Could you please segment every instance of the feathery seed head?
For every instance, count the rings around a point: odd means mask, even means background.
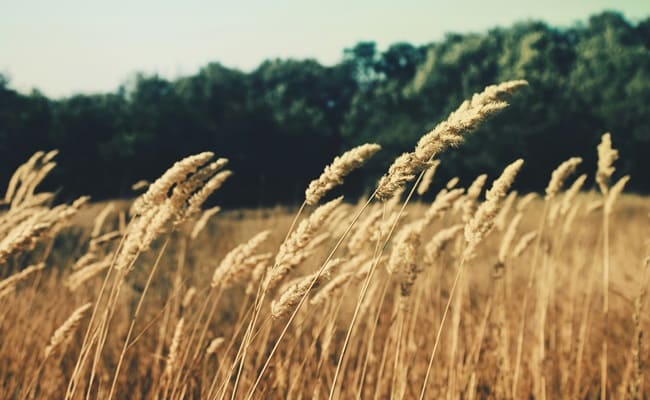
[[[318,207],[308,218],[304,219],[281,246],[276,256],[275,264],[269,273],[264,284],[265,290],[269,290],[277,286],[281,280],[289,274],[304,258],[308,245],[312,242],[317,231],[337,207],[342,203],[343,197],[339,197],[324,204]]]
[[[326,166],[321,176],[311,182],[305,192],[305,200],[308,205],[316,205],[324,195],[333,188],[343,183],[343,178],[353,170],[360,167],[362,165],[377,152],[382,148],[377,144],[364,144],[354,148],[335,158],[331,164]]]
[[[523,164],[523,160],[519,159],[506,167],[500,177],[494,181],[491,189],[486,192],[486,200],[480,205],[472,218],[465,226],[465,237],[467,244],[465,251],[465,257],[470,257],[477,246],[492,228],[496,217],[501,207],[501,200],[506,194]]]
[[[565,215],[568,211],[575,198],[581,189],[585,182],[587,178],[587,174],[583,174],[578,177],[566,191],[561,204],[560,210],[560,214]]]
[[[92,305],[92,303],[86,303],[75,310],[63,324],[55,331],[50,340],[50,342],[44,351],[44,357],[47,359],[58,348],[65,342],[69,340],[72,334],[79,324],[84,314]]]
[[[452,177],[446,184],[446,189],[450,190],[454,188],[458,184],[459,180],[459,178],[457,177]]]
[[[597,147],[598,157],[598,165],[596,177],[596,180],[602,193],[606,194],[608,190],[609,181],[615,170],[613,164],[618,158],[618,151],[612,148],[611,133],[606,133],[602,135],[601,142]]]
[[[279,299],[272,302],[271,307],[271,316],[276,319],[288,315],[299,304],[301,300],[308,292],[311,289],[317,288],[321,283],[327,279],[335,268],[342,263],[343,259],[336,259],[329,261],[321,274],[315,273],[311,274],[299,279],[283,292]]]
[[[532,231],[523,235],[515,247],[512,253],[513,257],[519,257],[528,247],[537,236],[537,231]]]
[[[431,184],[437,168],[440,164],[440,160],[435,160],[431,162],[431,166],[427,169],[423,175],[422,179],[419,184],[417,190],[418,195],[422,196],[427,192]]]
[[[413,286],[420,270],[417,263],[417,252],[420,245],[420,238],[423,226],[418,220],[405,226],[399,231],[395,238],[395,245],[391,252],[387,267],[388,273],[397,275],[400,281],[401,297],[409,297]]]
[[[431,166],[431,162],[419,158],[413,153],[404,153],[397,158],[389,168],[388,173],[381,178],[377,186],[376,196],[379,200],[384,201],[391,199],[397,191],[402,189],[406,183],[412,181],[417,175],[421,171]]]
[[[552,175],[545,192],[546,192],[546,199],[549,200],[553,198],[561,189],[565,181],[576,169],[578,165],[582,162],[582,158],[578,157],[572,157],[559,165],[552,173]]]
[[[189,156],[177,162],[160,177],[150,185],[147,191],[134,202],[132,209],[132,213],[136,215],[144,213],[146,209],[152,206],[161,204],[167,197],[170,189],[176,184],[184,180],[190,174],[194,173],[201,166],[208,162],[214,155],[212,152],[205,152]]]
[[[630,177],[631,176],[627,175],[618,180],[610,189],[604,204],[604,210],[606,214],[611,214],[614,205],[619,196],[622,192]]]
[[[434,263],[438,258],[442,252],[446,244],[456,237],[463,229],[463,224],[458,224],[447,228],[443,229],[436,233],[425,247],[425,261],[430,264]]]
[[[476,211],[478,204],[477,200],[479,197],[486,182],[487,178],[487,174],[481,174],[474,180],[468,189],[463,204],[463,223],[469,221]]]
[[[254,255],[262,244],[270,237],[271,231],[266,230],[259,233],[246,242],[237,246],[227,254],[215,270],[213,274],[211,285],[213,288],[220,284],[224,288],[228,288],[237,283],[245,281],[249,277],[252,270],[261,260]]]

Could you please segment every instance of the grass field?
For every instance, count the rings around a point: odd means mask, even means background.
[[[37,154],[17,171],[8,186],[0,222],[3,238],[0,242],[0,399],[77,399],[139,398],[156,399],[302,399],[467,399],[646,398],[648,344],[644,336],[649,326],[645,302],[648,274],[650,198],[620,194],[628,178],[615,173],[616,152],[608,134],[598,148],[599,168],[588,176],[573,176],[581,159],[571,159],[551,171],[545,194],[519,194],[509,190],[523,162],[512,162],[500,177],[479,176],[474,182],[451,181],[430,200],[426,200],[431,180],[437,188],[435,154],[461,142],[463,135],[490,114],[507,106],[503,98],[523,84],[514,82],[486,88],[423,138],[413,151],[397,159],[371,196],[350,203],[327,193],[380,148],[374,145],[359,146],[337,159],[307,188],[305,202],[300,208],[237,210],[202,209],[202,204],[229,176],[225,161],[204,153],[181,160],[152,184],[140,184],[142,193],[135,201],[89,203],[84,197],[68,205],[52,206],[52,195],[36,189],[53,167],[54,152]]]

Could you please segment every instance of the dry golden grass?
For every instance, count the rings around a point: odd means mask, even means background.
[[[486,117],[507,106],[503,98],[524,85],[522,81],[490,87],[466,103],[420,141],[413,152],[401,156],[382,179],[376,192],[356,204],[319,200],[379,148],[369,145],[367,154],[339,158],[315,181],[298,211],[286,208],[224,211],[199,207],[231,174],[220,169],[228,162],[207,152],[179,161],[149,187],[137,200],[85,204],[83,198],[70,205],[51,206],[52,194],[37,192],[37,186],[54,167],[55,152],[35,154],[11,179],[0,218],[2,268],[0,272],[0,399],[283,399],[393,399],[648,398],[648,316],[645,305],[648,276],[650,198],[620,194],[628,178],[615,172],[615,137],[604,136],[599,167],[590,177],[572,175],[580,159],[574,158],[550,172],[546,196],[518,195],[509,189],[523,163],[519,160],[504,169],[503,176],[448,183],[430,203],[421,197],[431,186],[444,187],[433,175],[436,153],[462,142],[462,136]]]

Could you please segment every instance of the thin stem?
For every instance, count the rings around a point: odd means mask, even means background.
[[[397,388],[397,377],[399,368],[401,345],[404,325],[405,311],[402,305],[400,304],[397,311],[398,313],[398,332],[396,341],[394,362],[392,378],[391,391],[391,398],[395,398],[395,392],[397,389],[397,394],[399,394],[399,388]],[[405,301],[405,299],[400,299],[400,301]]]
[[[441,321],[430,357],[423,385],[421,391],[419,399],[423,400],[425,395],[431,370],[431,369],[440,340],[442,332],[454,294],[463,272],[465,263],[465,257],[461,258],[460,264],[449,294],[449,298],[445,306]]]
[[[374,192],[373,194],[355,216],[324,262],[321,267],[314,276],[310,284],[285,325],[280,335],[276,341],[265,363],[247,397],[247,400],[251,399],[260,381],[281,341],[298,312],[312,289],[324,271],[327,265],[362,214],[369,205],[374,197]]]
[[[110,400],[113,396],[121,367],[135,324],[138,315],[140,311],[146,295],[151,284],[153,277],[162,258],[162,256],[170,240],[168,237],[163,244],[149,275],[144,288],[141,294],[133,316],[131,322],[116,368],[108,398]]]
[[[261,308],[266,294],[266,288],[264,284],[265,278],[264,276],[260,283],[255,301],[256,306],[255,307],[253,317],[245,333],[243,341],[241,345],[243,350],[243,355],[238,370],[231,399],[234,400],[237,392],[240,376],[242,373],[246,359],[248,348],[250,344],[250,337],[261,312]],[[301,205],[293,219],[285,237],[283,243],[287,241],[291,234],[299,218],[307,204],[305,199]]]
[[[609,285],[609,214],[606,206],[605,205],[603,215],[603,316],[602,327],[603,331],[602,346],[601,373],[601,387],[600,396],[601,400],[606,400],[607,394],[607,385],[608,381],[607,377],[608,357],[607,339],[608,329],[608,315],[609,303],[608,299]]]
[[[525,331],[526,323],[527,309],[530,293],[532,289],[536,272],[537,260],[547,217],[549,205],[549,201],[545,201],[535,246],[531,268],[528,279],[528,281],[523,300],[519,334],[518,339],[513,380],[511,391],[511,397],[516,398],[517,389],[520,369],[521,358],[523,350],[523,342]]]
[[[366,372],[371,352],[373,351],[374,341],[376,331],[383,306],[386,296],[388,287],[389,287],[390,280],[386,280],[384,284],[377,309],[376,315],[374,321],[369,337],[369,341],[364,359],[363,366],[361,371],[360,380],[357,391],[357,398],[361,398],[366,375]]]
[[[342,365],[350,339],[353,330],[357,321],[363,300],[364,300],[371,280],[373,276],[383,252],[386,248],[395,229],[409,201],[413,195],[424,173],[425,172],[421,172],[411,189],[396,218],[390,229],[378,255],[373,263],[364,283],[364,285],[359,295],[353,316],[347,331],[346,336],[340,356],[338,361],[329,396],[329,400],[333,399],[337,386],[338,377],[340,373]],[[368,201],[372,200],[376,192],[375,191]]]
[[[114,271],[115,263],[117,259],[117,256],[123,245],[127,234],[125,234],[121,238],[116,250],[113,255],[110,266],[103,281],[88,324],[82,343],[81,350],[66,390],[65,400],[72,399],[76,390],[78,377],[87,359],[87,355],[90,351],[88,341],[91,335],[91,331],[97,315],[98,309],[112,272]],[[129,223],[125,228],[125,232],[127,232],[131,222],[130,220]]]

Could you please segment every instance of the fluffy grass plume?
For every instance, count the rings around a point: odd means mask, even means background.
[[[363,144],[352,149],[335,158],[330,165],[326,166],[321,176],[311,182],[305,192],[305,202],[309,205],[314,205],[318,203],[323,196],[333,188],[343,183],[343,178],[355,169],[361,166],[377,152],[382,148],[376,144]]]
[[[431,164],[429,168],[424,172],[422,179],[417,188],[417,193],[421,196],[425,194],[428,190],[432,182],[434,176],[437,169],[440,164],[440,160],[434,160]]]
[[[516,80],[486,87],[483,92],[473,95],[471,99],[464,101],[457,110],[451,113],[447,120],[440,123],[432,130],[421,137],[412,153],[405,153],[396,159],[387,172],[380,180],[376,192],[377,199],[387,200],[406,183],[411,181],[422,171],[431,166],[432,159],[448,148],[457,146],[463,142],[463,135],[476,128],[480,122],[492,115],[506,108],[508,104],[505,100],[515,92],[528,84],[523,80]]]
[[[48,345],[44,350],[44,357],[49,358],[62,344],[71,339],[71,335],[73,334],[87,310],[92,306],[92,303],[86,303],[75,310],[61,326],[59,326],[53,334]]]
[[[492,227],[501,205],[501,201],[506,195],[516,176],[523,164],[523,160],[519,159],[506,167],[500,177],[494,181],[491,189],[486,192],[486,200],[480,205],[472,218],[467,223],[465,227],[465,238],[467,243],[466,254],[470,255]]]

